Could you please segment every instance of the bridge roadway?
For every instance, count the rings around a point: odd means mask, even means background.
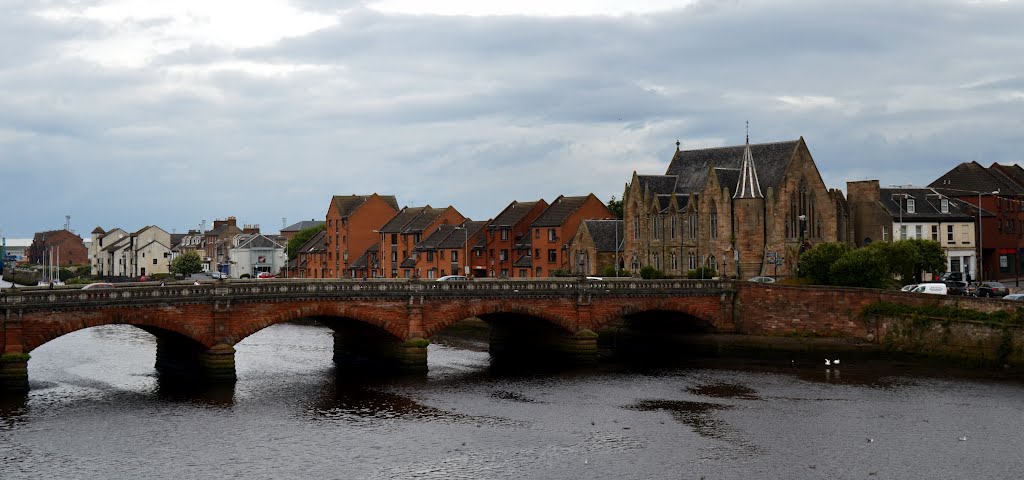
[[[202,283],[126,284],[110,289],[83,289],[76,287],[5,289],[0,296],[0,389],[27,390],[29,353],[46,342],[78,330],[108,324],[130,324],[155,335],[157,342],[155,368],[162,374],[205,378],[211,381],[234,381],[234,345],[252,334],[274,324],[301,319],[316,320],[334,331],[334,360],[340,367],[397,369],[407,371],[426,371],[429,338],[462,319],[476,317],[490,324],[490,352],[494,361],[528,361],[540,358],[584,364],[596,362],[598,332],[609,325],[628,334],[626,338],[652,338],[690,331],[776,336],[841,337],[877,343],[891,328],[887,323],[861,318],[860,311],[872,302],[885,301],[915,305],[936,304],[986,311],[1015,309],[1014,302],[849,288],[786,286],[712,280],[644,280],[638,279],[578,280],[572,277],[524,280],[478,280],[462,283],[415,280],[352,280],[290,279],[219,281]]]
[[[82,289],[77,287],[25,288],[0,292],[3,321],[0,339],[0,382],[15,389],[27,387],[27,354],[46,342],[80,329],[109,324],[130,324],[153,334],[157,340],[156,368],[163,374],[200,375],[212,380],[234,380],[234,345],[265,327],[298,319],[315,319],[335,331],[335,362],[421,371],[426,369],[426,349],[430,336],[460,320],[476,316],[492,326],[490,351],[493,355],[510,358],[552,353],[573,362],[588,363],[596,360],[597,330],[609,323],[644,312],[677,312],[710,330],[733,331],[731,308],[735,285],[727,281],[617,279],[601,281],[553,278],[534,280],[479,280],[455,283],[420,280],[351,280],[291,279],[223,281],[159,285],[154,283],[120,285],[111,289]]]

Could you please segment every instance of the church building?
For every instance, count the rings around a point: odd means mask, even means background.
[[[680,151],[679,145],[664,175],[633,175],[623,194],[625,242],[622,260],[625,269],[635,272],[648,265],[673,276],[686,276],[689,271],[703,267],[714,271],[716,276],[745,279],[757,276],[791,276],[797,273],[799,253],[818,243],[839,241],[848,242],[848,211],[842,191],[827,189],[803,138],[773,143],[749,144],[749,135],[744,145]]]

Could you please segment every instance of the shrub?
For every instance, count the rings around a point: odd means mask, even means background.
[[[666,274],[662,271],[657,269],[652,266],[648,265],[641,268],[640,272],[640,276],[645,279],[658,279],[667,278]]]
[[[711,268],[706,267],[702,267],[694,270],[690,270],[687,274],[687,278],[692,279],[708,279],[712,278],[718,274]]]

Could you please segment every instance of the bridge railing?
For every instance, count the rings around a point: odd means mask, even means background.
[[[580,295],[607,296],[665,294],[670,295],[703,295],[732,289],[731,281],[670,279],[650,280],[637,279],[579,280],[572,278],[551,278],[522,280],[474,280],[466,282],[440,282],[429,280],[382,279],[376,280],[318,279],[293,279],[223,281],[207,282],[198,284],[184,283],[119,285],[113,288],[89,289],[68,286],[51,289],[32,287],[4,290],[0,295],[0,307],[40,308],[61,306],[145,303],[199,303],[218,298],[249,300],[261,298],[358,297],[457,296],[466,297]]]

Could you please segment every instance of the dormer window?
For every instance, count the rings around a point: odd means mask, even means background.
[[[906,205],[907,213],[916,213],[915,199],[911,198],[906,199]]]
[[[940,204],[941,213],[945,213],[943,214],[949,213],[949,200],[944,198],[942,198]]]

